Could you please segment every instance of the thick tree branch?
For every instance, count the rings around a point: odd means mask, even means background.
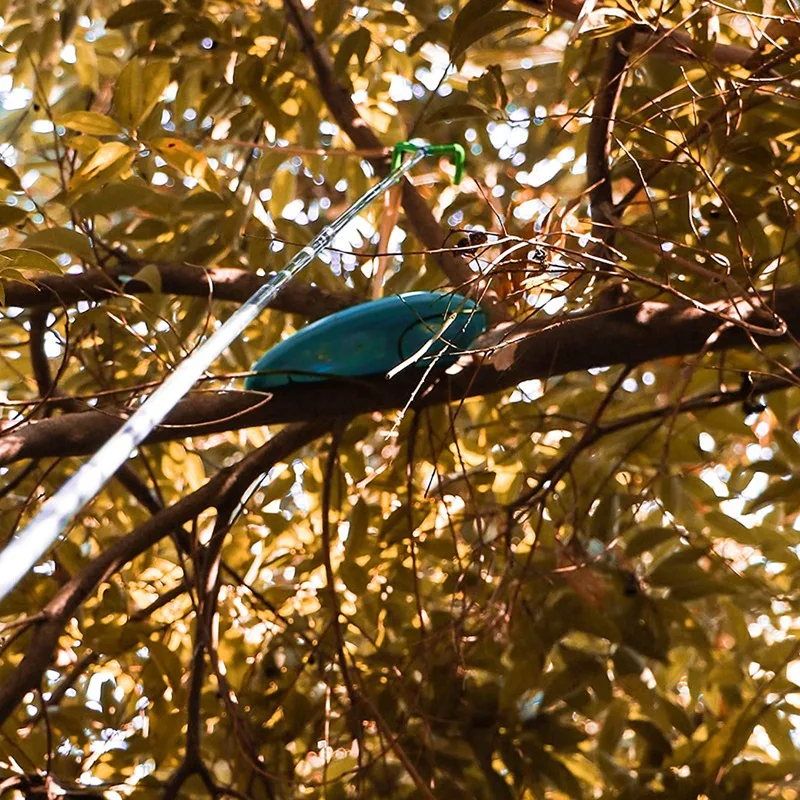
[[[634,34],[633,28],[628,28],[611,38],[607,60],[600,88],[595,100],[587,141],[587,177],[590,194],[592,225],[592,236],[599,243],[603,243],[596,251],[596,255],[608,260],[609,252],[605,243],[611,244],[615,230],[612,221],[613,201],[610,168],[611,142],[618,104],[628,63],[630,45]]]
[[[141,295],[151,293],[151,286],[141,281],[129,281],[124,284],[118,279],[132,268],[118,269],[112,274],[94,269],[75,275],[48,275],[36,280],[34,286],[14,281],[3,281],[6,306],[28,308],[48,308],[73,305],[80,301],[101,301],[122,294]],[[216,299],[242,303],[269,280],[269,276],[259,276],[241,269],[223,267],[206,269],[185,264],[161,263],[156,265],[161,277],[161,291],[166,294]],[[269,308],[288,313],[297,313],[312,318],[324,316],[358,302],[359,298],[355,293],[343,288],[341,292],[332,293],[315,286],[295,282],[288,285],[270,304]]]
[[[419,407],[488,394],[517,385],[521,381],[616,364],[637,364],[666,357],[697,354],[720,325],[719,318],[690,304],[644,301],[599,313],[586,313],[570,318],[538,323],[523,329],[502,326],[486,335],[476,346],[514,348],[513,364],[507,369],[497,369],[490,360],[465,366],[458,374],[446,376],[418,394]],[[271,396],[250,392],[199,393],[182,401],[147,441],[160,442],[261,425],[308,420],[404,407],[419,379],[420,372],[410,368],[392,379],[374,378],[309,384],[297,384],[274,390]],[[120,425],[122,419],[98,410],[27,423],[0,438],[0,465],[21,459],[88,454],[95,451]],[[800,337],[800,285],[777,290],[773,310],[786,322],[791,336]],[[714,311],[767,326],[773,321],[755,310],[745,298],[733,305],[723,300],[708,306]],[[713,344],[713,350],[752,346],[748,334],[732,325]],[[775,337],[756,337],[763,345],[786,341]]]
[[[312,422],[287,427],[262,447],[246,456],[240,462],[219,472],[201,488],[154,515],[141,526],[109,547],[60,590],[44,609],[45,620],[36,625],[23,660],[0,681],[0,725],[10,715],[26,693],[37,687],[44,671],[52,661],[65,623],[98,586],[134,558],[206,509],[213,507],[234,487],[245,487],[276,463],[286,458],[299,448],[325,433],[329,427],[326,421],[318,419]]]
[[[47,311],[37,310],[30,316],[30,344],[29,344],[31,364],[35,381],[41,397],[46,398],[54,388],[48,358],[45,351],[44,339],[46,334],[46,325]]]

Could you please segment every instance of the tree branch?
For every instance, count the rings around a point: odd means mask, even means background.
[[[612,185],[610,171],[611,139],[625,72],[627,68],[631,42],[634,35],[634,28],[627,28],[611,38],[607,60],[599,92],[595,99],[589,131],[586,151],[587,157],[587,179],[589,188],[592,223],[592,236],[601,245],[595,249],[595,255],[609,260],[609,248],[604,245],[612,243],[615,230],[612,221],[613,204]]]
[[[337,80],[329,57],[318,44],[305,12],[297,0],[284,0],[287,15],[312,66],[317,79],[317,85],[324,100],[335,120],[357,148],[370,150],[382,147],[382,143],[367,123],[359,114],[348,90]],[[409,222],[415,234],[425,247],[431,250],[438,250],[435,257],[440,267],[452,285],[479,297],[496,319],[508,317],[495,295],[486,291],[485,281],[478,281],[466,261],[459,256],[447,250],[442,250],[446,240],[446,234],[435,219],[426,202],[408,180],[402,180],[402,203]],[[384,161],[372,161],[378,171],[385,173],[388,167]]]
[[[151,286],[141,281],[131,280],[123,284],[119,278],[132,271],[130,266],[119,267],[111,274],[94,269],[75,275],[51,275],[43,276],[30,285],[15,281],[1,281],[6,293],[5,304],[10,307],[35,308],[46,309],[61,306],[69,306],[81,301],[103,301],[121,294],[142,295],[152,292]],[[241,269],[229,267],[204,268],[174,263],[158,263],[162,293],[215,299],[242,303],[269,280],[269,276],[259,276]],[[341,292],[333,293],[312,285],[295,282],[290,283],[270,304],[269,308],[288,313],[297,313],[312,318],[324,316],[360,301],[356,293],[343,288]]]
[[[744,381],[736,390],[722,390],[687,398],[665,406],[615,419],[601,425],[600,419],[629,370],[625,370],[604,397],[597,411],[584,429],[580,439],[555,463],[541,475],[535,477],[535,486],[527,490],[509,505],[510,511],[515,511],[521,507],[528,506],[541,497],[546,486],[554,486],[571,467],[579,455],[603,438],[617,432],[669,417],[676,417],[680,414],[707,411],[738,403],[746,403],[761,395],[784,389],[793,384],[788,376],[765,378],[757,382]],[[794,378],[800,381],[800,368],[792,371]]]
[[[508,369],[497,369],[489,358],[465,366],[458,374],[441,376],[436,382],[419,392],[416,406],[421,407],[493,393],[516,385],[522,381],[622,363],[634,365],[667,357],[697,354],[720,325],[719,318],[690,304],[643,301],[601,312],[588,312],[566,319],[552,319],[524,327],[500,326],[484,336],[474,347],[513,348],[513,362]],[[409,368],[391,380],[380,377],[291,385],[273,390],[272,395],[238,391],[195,394],[182,401],[146,441],[152,443],[270,424],[320,419],[404,407],[420,378],[420,372]],[[121,419],[101,410],[24,423],[0,439],[0,465],[21,459],[91,454],[121,426]],[[787,323],[789,336],[800,337],[800,285],[776,290],[773,310]],[[709,309],[751,323],[772,324],[765,312],[757,312],[745,297],[732,302],[724,301],[708,304]],[[752,336],[731,324],[713,344],[713,350],[748,347],[755,341],[762,345],[788,341],[780,337]]]
[[[326,579],[326,588],[331,608],[331,619],[336,645],[339,667],[351,705],[352,723],[356,723],[355,716],[357,712],[357,695],[349,670],[346,658],[344,633],[341,622],[341,610],[331,555],[332,543],[330,517],[331,497],[341,438],[346,424],[342,422],[334,430],[323,479],[321,501],[321,536],[322,556]],[[355,738],[360,739],[358,725],[353,724]]]
[[[191,669],[187,708],[187,729],[184,759],[168,782],[162,800],[176,797],[183,783],[192,775],[199,775],[209,789],[216,795],[213,780],[201,754],[202,716],[202,692],[206,677],[205,660],[207,655],[217,678],[223,702],[233,722],[234,732],[242,749],[256,766],[260,766],[261,758],[255,745],[245,729],[246,721],[231,698],[231,692],[223,673],[219,670],[217,644],[215,634],[219,592],[221,587],[220,574],[223,544],[230,529],[232,514],[248,487],[248,482],[239,479],[229,482],[216,502],[217,514],[213,531],[208,543],[195,557],[198,590],[198,605],[195,622],[194,650]],[[265,789],[269,798],[274,796],[271,785],[266,782]]]
[[[212,507],[234,487],[245,487],[276,463],[325,433],[329,427],[327,421],[318,419],[312,422],[287,427],[260,448],[244,457],[240,462],[219,472],[202,487],[171,506],[155,514],[137,529],[114,543],[64,586],[44,608],[46,618],[36,626],[23,659],[0,683],[0,725],[9,716],[25,694],[38,686],[42,675],[53,659],[63,627],[80,605],[95,591],[98,586],[134,558],[206,509]]]

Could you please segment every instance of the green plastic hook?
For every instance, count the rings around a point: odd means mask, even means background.
[[[396,169],[402,162],[403,154],[423,150],[429,155],[440,155],[448,157],[455,167],[454,181],[456,185],[460,183],[464,174],[466,155],[463,146],[457,143],[436,145],[428,144],[415,144],[406,140],[395,145],[392,155],[391,168]]]

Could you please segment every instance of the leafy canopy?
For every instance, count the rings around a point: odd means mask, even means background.
[[[176,0],[16,2],[0,1],[0,281],[5,305],[0,327],[2,413],[0,533],[6,542],[139,401],[248,296],[385,171],[389,147],[412,136],[467,146],[469,178],[451,187],[446,163],[425,162],[406,187],[374,205],[230,348],[169,421],[79,516],[66,538],[0,607],[0,789],[14,796],[324,798],[796,798],[800,671],[796,531],[800,477],[798,366],[798,21],[789,3],[508,1],[236,2]],[[316,317],[369,298],[446,286],[479,296],[497,326],[453,376],[294,388],[255,398],[243,392],[242,374],[271,346]]]

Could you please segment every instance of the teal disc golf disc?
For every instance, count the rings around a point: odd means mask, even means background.
[[[331,379],[385,374],[407,361],[409,369],[424,369],[435,363],[434,369],[443,369],[453,364],[486,328],[486,315],[475,302],[458,294],[445,292],[411,292],[364,303],[335,313],[312,323],[270,349],[253,367],[254,374],[246,379],[245,388],[262,391],[289,384]]]

